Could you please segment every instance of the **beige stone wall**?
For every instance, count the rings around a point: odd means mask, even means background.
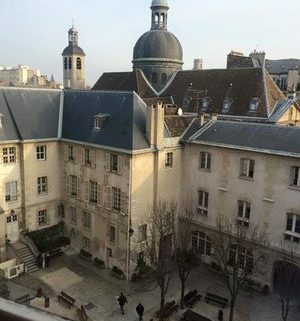
[[[284,113],[277,122],[277,124],[282,125],[291,124],[295,124],[296,126],[300,126],[300,111],[294,106],[292,106],[289,110]]]
[[[72,60],[72,68],[70,69],[64,69],[64,56],[63,59],[63,68],[64,88],[79,89],[77,90],[84,89],[85,89],[85,57],[74,55],[75,56],[71,56]],[[81,58],[81,69],[77,69],[76,62],[77,58]]]
[[[282,242],[289,244],[291,242],[283,241],[283,234],[286,229],[286,223],[287,219],[286,214],[290,212],[300,214],[300,190],[289,187],[290,173],[291,166],[300,166],[300,160],[287,157],[276,156],[253,152],[235,150],[198,145],[186,145],[183,154],[183,177],[181,194],[183,199],[187,199],[192,196],[197,207],[198,203],[198,190],[203,190],[209,192],[208,212],[208,216],[197,216],[197,223],[202,226],[202,229],[213,230],[216,226],[216,219],[218,215],[230,216],[237,217],[238,209],[237,203],[239,199],[249,202],[251,206],[250,222],[263,228],[267,231],[269,235],[270,247],[280,249]],[[240,178],[240,158],[246,158],[253,159],[255,163],[254,176],[253,180]],[[200,151],[211,153],[211,168],[209,171],[199,170],[199,157]],[[269,272],[264,277],[266,281],[270,281],[273,262],[269,262]],[[298,244],[295,248],[299,256],[300,254],[300,249]]]

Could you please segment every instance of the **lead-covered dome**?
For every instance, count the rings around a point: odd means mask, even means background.
[[[134,48],[133,58],[133,62],[137,60],[150,59],[160,59],[166,61],[172,61],[182,63],[183,55],[182,48],[180,43],[176,36],[166,30],[158,29],[153,30],[149,31],[142,35],[137,42]]]

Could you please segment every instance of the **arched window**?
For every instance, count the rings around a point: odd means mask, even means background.
[[[157,74],[154,72],[152,72],[151,77],[151,81],[153,84],[157,84]]]
[[[161,76],[161,83],[166,83],[167,81],[167,77],[166,73],[162,73]]]
[[[64,57],[64,69],[67,70],[68,68],[68,61],[67,57]]]
[[[165,15],[166,14],[162,13],[160,19],[161,24],[163,24],[165,19]]]
[[[72,57],[69,57],[68,64],[69,65],[69,69],[72,69]]]
[[[76,65],[77,69],[81,70],[82,69],[81,58],[78,57],[76,60]]]
[[[154,20],[157,25],[159,22],[159,15],[157,12],[155,15],[155,20]]]
[[[211,255],[211,241],[209,237],[204,233],[202,232],[196,231],[192,233],[192,248],[197,252],[201,254]]]

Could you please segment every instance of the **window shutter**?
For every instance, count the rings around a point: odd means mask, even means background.
[[[82,178],[81,180],[78,176],[77,178],[77,199],[80,199],[82,196],[83,183]]]
[[[79,159],[78,147],[73,147],[74,153],[74,163],[77,164],[79,160],[78,157]]]
[[[64,145],[64,160],[67,161],[68,161],[68,145]]]
[[[204,205],[206,209],[208,206],[208,193],[206,192],[204,193],[205,197],[205,202]]]
[[[110,154],[106,153],[105,156],[105,171],[108,172],[110,171]]]
[[[99,184],[97,186],[97,205],[100,206],[102,205],[103,189],[103,185]]]
[[[3,163],[3,148],[0,148],[0,163]]]
[[[126,215],[128,214],[128,204],[126,194],[125,192],[121,191],[121,211],[120,209],[121,214]]]
[[[210,169],[211,167],[211,154],[209,153],[207,153],[207,169]]]
[[[122,175],[122,165],[123,167],[122,160],[122,156],[118,156],[118,159],[117,172],[118,175]]]
[[[96,168],[96,151],[94,150],[90,150],[90,156],[91,166],[92,168]]]
[[[106,201],[105,205],[106,209],[111,210],[112,208],[112,187],[110,186],[106,186]]]
[[[70,183],[71,179],[70,181],[70,175],[66,175],[65,178],[65,183],[66,195],[70,195],[71,188],[70,187],[71,181]]]
[[[82,165],[85,165],[85,149],[84,148],[80,148],[81,162]]]
[[[85,201],[88,202],[89,202],[89,181],[85,181]]]

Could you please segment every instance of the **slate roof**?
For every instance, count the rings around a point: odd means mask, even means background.
[[[190,87],[195,91],[201,91],[199,98],[207,97],[210,101],[206,113],[216,113],[231,116],[255,117],[266,118],[271,114],[273,109],[278,101],[286,99],[280,90],[265,70],[261,68],[246,68],[244,69],[220,69],[189,71],[178,71],[174,78],[159,94],[153,90],[145,79],[141,71],[136,71],[129,73],[108,73],[101,76],[95,85],[93,89],[106,90],[133,90],[137,92],[140,97],[151,102],[156,98],[171,97],[171,101],[186,111],[193,112],[195,109],[195,97],[191,101]],[[250,103],[253,98],[259,98],[259,104],[256,112],[249,112]],[[232,105],[227,113],[223,113],[223,102],[226,97],[232,100]]]
[[[76,45],[71,45],[67,46],[63,51],[62,54],[63,56],[68,55],[74,55],[72,54],[78,55],[85,56],[85,52],[84,51],[80,46]]]
[[[270,74],[277,74],[288,73],[289,70],[299,70],[300,68],[300,59],[291,59],[293,58],[289,59],[270,60],[266,60],[266,68]]]
[[[144,136],[146,129],[145,113],[146,107],[142,100],[132,92],[120,92],[116,93],[110,92],[84,91],[80,92],[72,91],[66,91],[64,97],[63,127],[62,138],[72,140],[127,150],[136,150],[148,148],[149,146]],[[109,114],[100,131],[94,129],[94,116],[100,114]]]
[[[173,137],[180,137],[188,127],[192,121],[195,117],[191,116],[179,116],[173,115],[171,116],[165,116],[165,123],[172,138]]]
[[[18,135],[19,138],[23,140],[38,139],[50,139],[58,137],[58,128],[61,91],[57,90],[25,89],[15,88],[2,88],[0,92],[2,99],[0,97],[0,109],[4,116],[7,122],[5,137],[2,135],[2,140],[9,140],[13,139]]]
[[[231,148],[252,150],[274,154],[288,154],[296,157],[300,157],[300,128],[296,127],[281,126],[264,124],[235,122],[231,121],[211,121],[195,131],[195,128],[190,128],[182,140],[184,142]]]

